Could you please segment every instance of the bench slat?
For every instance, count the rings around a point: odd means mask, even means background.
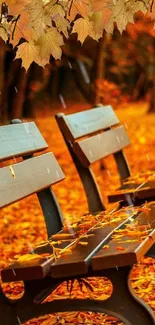
[[[80,141],[73,144],[73,149],[75,153],[76,153],[82,164],[86,167],[98,160],[107,156],[111,154],[115,153],[119,151],[123,148],[130,144],[130,141],[125,130],[123,126],[121,126],[114,129],[106,131],[102,133]]]
[[[40,279],[44,278],[48,273],[49,275],[51,265],[54,261],[54,259],[52,255],[51,257],[47,257],[41,258],[37,260],[33,260],[28,262],[24,262],[24,261],[20,262],[16,261],[16,262],[9,266],[4,268],[1,272],[1,274],[3,282],[7,282],[25,280],[29,280]],[[51,245],[48,243],[43,244],[34,249],[33,254],[39,254],[37,255],[45,254],[49,253],[51,255],[53,254],[53,250]],[[70,244],[70,241],[66,241],[56,246],[54,246],[61,249],[63,248]]]
[[[122,210],[123,214],[123,219],[119,217],[120,211],[115,213],[115,222],[112,222],[107,225],[99,227],[96,229],[90,231],[86,234],[91,235],[86,238],[81,238],[80,242],[86,242],[86,246],[79,243],[74,247],[72,249],[70,254],[68,253],[63,257],[60,258],[51,265],[51,275],[55,278],[80,275],[87,274],[88,270],[91,260],[92,256],[96,254],[99,249],[104,245],[111,236],[116,227],[120,227],[125,223],[126,223],[129,217],[133,216],[133,210],[127,209],[129,210]]]
[[[108,199],[109,203],[112,203],[120,201],[127,201],[128,199],[129,198],[134,201],[140,200],[147,201],[149,198],[149,200],[153,200],[154,197],[155,199],[155,181],[149,181],[142,184],[141,183],[133,184],[134,183],[124,185],[117,190],[116,190],[114,194],[112,194],[108,195]]]
[[[119,123],[119,121],[116,115],[111,106],[103,106],[99,107],[88,110],[81,112],[68,115],[58,114],[59,122],[67,140],[72,141],[76,139],[97,131],[109,128],[111,126],[115,125]]]
[[[5,126],[1,126],[0,129],[0,161],[6,159],[32,153],[40,151],[45,149],[49,147],[48,146],[41,134],[39,130],[34,122],[27,122],[25,123],[13,124]]]
[[[109,268],[118,267],[129,265],[133,265],[135,263],[139,262],[155,241],[155,202],[151,202],[148,206],[150,209],[140,213],[135,220],[135,228],[132,229],[135,230],[135,234],[125,235],[119,240],[113,239],[108,243],[108,249],[101,249],[92,259],[91,263],[93,270],[100,270]],[[137,234],[138,229],[142,231],[149,229],[151,230],[145,239],[137,240],[141,238]],[[140,226],[141,228],[137,227]]]
[[[65,178],[63,172],[53,154],[54,153],[47,153],[40,156],[34,157],[11,166],[3,167],[0,171],[0,207],[3,207],[25,197],[43,189],[48,187],[53,184]]]
[[[40,260],[36,261],[29,262],[29,264],[22,262],[21,263],[17,262],[16,262],[8,267],[4,268],[1,273],[3,283],[4,282],[8,282],[24,280],[28,280],[41,279],[45,277],[50,271],[50,263],[53,262],[53,258],[47,258],[43,257],[45,258],[40,258]]]

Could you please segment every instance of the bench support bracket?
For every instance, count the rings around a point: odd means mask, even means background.
[[[87,299],[62,299],[58,301],[53,301],[40,304],[43,299],[35,299],[35,297],[39,297],[39,290],[43,292],[42,297],[46,296],[45,292],[51,293],[55,287],[59,285],[61,279],[55,280],[47,277],[47,278],[41,280],[25,282],[25,294],[21,300],[12,304],[9,301],[3,294],[1,290],[0,295],[0,315],[2,315],[0,319],[0,325],[18,325],[32,318],[37,317],[56,312],[75,311],[89,311],[103,313],[112,315],[121,320],[126,325],[155,325],[155,321],[153,313],[149,307],[132,292],[129,279],[130,271],[130,267],[124,267],[122,268],[112,269],[100,272],[91,272],[90,276],[101,276],[109,278],[113,285],[113,292],[110,298],[104,301]],[[34,304],[34,299],[37,302]]]

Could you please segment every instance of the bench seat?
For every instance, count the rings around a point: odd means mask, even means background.
[[[110,225],[98,227],[89,231],[88,234],[94,235],[84,239],[88,244],[85,246],[78,245],[72,250],[72,254],[66,256],[55,261],[51,266],[51,277],[72,276],[78,273],[83,275],[88,273],[88,268],[91,266],[93,270],[112,268],[117,266],[132,265],[137,262],[139,262],[141,258],[153,244],[155,240],[155,202],[147,205],[147,208],[125,208],[126,219],[121,222],[117,221],[117,217],[122,212],[118,211],[115,213],[116,223],[111,222]],[[133,235],[130,231],[130,236],[126,234],[122,238],[122,243],[117,242],[117,240],[112,237],[118,232],[122,232],[129,227],[134,227]],[[141,239],[136,241],[138,233]],[[144,231],[146,227],[146,231]]]
[[[142,201],[153,201],[151,200],[155,199],[155,180],[153,181],[147,181],[144,183],[139,182],[133,183],[123,183],[123,185],[113,193],[112,192],[109,196],[108,194],[108,202],[111,203],[121,201],[125,202],[124,201],[128,202],[130,199],[132,202],[136,202],[137,204]]]
[[[124,228],[117,230],[114,235],[110,241],[109,241],[107,249],[101,249],[92,260],[92,266],[93,270],[99,270],[107,268],[120,267],[127,265],[132,265],[136,263],[140,262],[141,259],[155,242],[155,202],[151,202],[151,203],[147,205],[146,209],[142,210],[138,214],[132,223],[127,223]]]
[[[108,195],[108,199],[109,203],[112,203],[120,201],[127,201],[127,195],[133,202],[144,201],[150,201],[154,199],[155,197],[155,171],[149,171],[145,173],[136,174],[138,175],[131,176],[122,181],[122,186],[115,191],[115,192]]]
[[[51,263],[55,262],[54,261],[54,256],[53,247],[51,243],[55,243],[54,247],[57,249],[62,249],[67,246],[71,244],[71,240],[65,240],[65,241],[61,243],[60,244],[58,240],[58,244],[52,238],[47,241],[45,241],[41,243],[31,252],[22,256],[17,261],[10,265],[4,268],[1,273],[2,278],[3,282],[7,282],[23,280],[28,280],[41,279],[45,278],[45,276],[49,274],[50,270]],[[62,230],[60,233],[64,233]],[[68,234],[68,237],[70,237],[70,234]]]
[[[60,242],[59,240],[54,242],[54,247],[60,249],[60,253],[57,257],[53,255],[53,245],[50,246],[50,241],[43,243],[35,249],[33,253],[38,254],[34,259],[17,260],[17,262],[10,266],[2,270],[2,281],[29,280],[44,278],[47,274],[55,278],[59,278],[82,275],[87,275],[90,266],[94,270],[99,270],[121,266],[132,265],[138,262],[153,244],[155,240],[155,202],[152,202],[142,207],[127,207],[117,211],[108,214],[104,213],[104,218],[83,234],[74,238]],[[42,257],[43,254],[49,254],[49,256]],[[77,233],[79,233],[80,225],[79,226]],[[52,238],[51,243],[53,243]]]

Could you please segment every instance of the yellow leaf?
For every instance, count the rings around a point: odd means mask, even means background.
[[[34,30],[38,36],[38,37],[42,34],[43,34],[46,27],[46,25],[52,26],[51,25],[51,18],[50,13],[46,8],[42,0],[32,0],[26,7],[26,9],[29,15],[29,24]]]
[[[67,18],[71,21],[73,21],[77,15],[79,15],[83,17],[86,17],[88,14],[90,10],[90,1],[88,0],[83,1],[81,0],[71,0],[73,1],[69,1],[68,8],[68,14]]]
[[[54,16],[58,16],[58,15],[62,17],[66,16],[65,15],[65,12],[63,7],[62,5],[58,3],[57,5],[55,1],[51,4],[51,5],[46,7],[50,14],[52,18],[52,20]]]
[[[101,248],[106,249],[110,248],[109,247],[109,245],[105,245]]]
[[[41,325],[49,325],[51,323],[52,325],[52,317],[51,319],[49,314],[48,317],[48,318],[42,322],[41,321]]]
[[[88,242],[79,242],[79,244],[84,246],[88,245]]]
[[[68,29],[70,29],[70,25],[68,21],[69,20],[67,20],[64,18],[60,16],[55,16],[57,17],[53,18],[54,23],[55,22],[58,32],[62,32],[65,36],[67,39],[68,37]]]
[[[86,38],[92,34],[93,34],[93,23],[87,18],[81,18],[77,19],[74,23],[74,25],[72,33],[77,33],[78,35],[78,40],[82,43],[84,42]]]
[[[15,177],[15,173],[12,166],[10,164],[9,168],[13,177]]]
[[[0,37],[6,42],[8,39],[8,35],[4,25],[2,24],[0,24]]]
[[[40,260],[42,257],[40,255],[36,254],[26,254],[22,256],[16,261],[20,263],[21,263],[23,262],[29,264],[30,262],[30,265],[32,261],[34,262],[35,260],[35,262]]]
[[[47,28],[44,34],[40,36],[40,37],[38,40],[38,44],[40,47],[40,56],[43,58],[48,58],[49,61],[49,59],[51,54],[56,59],[60,59],[62,54],[61,46],[64,44],[62,35],[60,35],[60,34],[55,27],[51,27],[53,28]]]
[[[74,237],[74,235],[73,234],[65,233],[58,233],[54,235],[53,234],[51,238],[53,239],[51,240],[65,240],[63,239],[68,240],[75,238]]]
[[[91,34],[91,37],[97,40],[101,37],[102,37],[103,31],[102,17],[102,13],[100,12],[97,12],[93,13],[93,14],[91,18],[91,22],[93,23],[93,34]]]
[[[147,5],[148,1],[147,0],[141,1],[131,1],[117,0],[119,1],[111,2],[109,1],[107,4],[107,8],[111,10],[111,15],[110,19],[107,24],[105,28],[107,32],[112,33],[114,28],[114,22],[118,23],[117,24],[118,30],[119,30],[121,34],[125,29],[128,23],[134,23],[134,14],[140,10],[145,13],[147,10]]]
[[[18,49],[16,55],[16,59],[22,59],[22,67],[23,67],[27,70],[33,61],[37,61],[38,58],[37,57],[39,53],[39,47],[34,44],[34,42],[25,42],[18,46]]]

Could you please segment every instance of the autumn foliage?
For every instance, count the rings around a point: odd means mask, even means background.
[[[77,33],[77,38],[82,44],[88,36],[95,40],[99,40],[102,37],[104,29],[107,33],[113,33],[115,23],[121,33],[125,30],[128,23],[134,23],[134,16],[138,11],[150,15],[153,20],[155,17],[155,7],[154,0],[115,0],[103,0],[41,0],[6,0],[6,2],[0,1],[1,8],[0,29],[0,35],[5,42],[9,42],[18,47],[16,58],[22,58],[22,64],[27,70],[33,61],[44,67],[49,61],[51,55],[56,59],[60,59],[62,54],[62,47],[65,43],[65,39],[69,38],[70,34]]]

